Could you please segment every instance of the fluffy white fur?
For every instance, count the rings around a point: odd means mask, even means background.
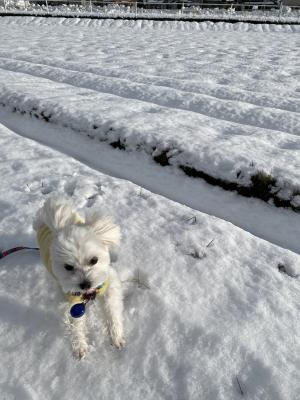
[[[39,211],[33,225],[36,232],[42,224],[46,224],[54,234],[52,245],[50,251],[52,262],[52,270],[62,289],[65,293],[72,292],[93,292],[97,286],[103,283],[109,278],[111,283],[104,296],[104,301],[111,338],[114,345],[121,349],[125,344],[123,325],[123,300],[121,283],[115,270],[111,269],[109,249],[120,244],[120,228],[113,223],[110,217],[102,217],[98,214],[87,214],[84,225],[75,225],[76,215],[71,202],[61,197],[54,197],[47,200]],[[74,358],[82,359],[86,356],[88,349],[86,334],[86,316],[75,319],[69,315],[70,304],[66,303],[65,320],[67,331],[71,336],[71,340]],[[75,268],[71,271],[66,269],[66,265]],[[91,259],[98,260],[91,266]],[[89,288],[83,288],[88,283]]]

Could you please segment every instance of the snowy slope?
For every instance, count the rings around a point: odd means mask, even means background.
[[[0,33],[5,39],[0,47],[0,103],[9,110],[33,116],[61,126],[66,126],[84,135],[110,143],[130,151],[143,151],[154,158],[162,154],[168,158],[168,163],[179,168],[188,167],[217,179],[243,186],[249,186],[253,175],[260,171],[270,174],[277,180],[272,190],[281,199],[290,201],[295,207],[300,208],[300,177],[299,173],[300,145],[300,102],[298,73],[299,45],[299,26],[277,26],[241,24],[192,24],[143,22],[103,21],[30,18],[8,18],[1,19]]]
[[[0,125],[0,151],[2,183],[0,189],[1,245],[5,248],[20,244],[35,245],[35,239],[31,224],[34,214],[46,197],[59,191],[72,198],[81,212],[86,208],[105,210],[113,215],[121,226],[124,237],[116,265],[124,281],[130,280],[140,274],[141,281],[149,285],[150,289],[128,282],[123,284],[126,292],[125,309],[128,346],[121,353],[110,347],[101,314],[90,308],[93,350],[88,360],[78,363],[71,359],[67,338],[63,336],[57,302],[62,296],[41,265],[37,254],[31,252],[17,253],[1,260],[0,352],[3,366],[0,371],[0,386],[2,399],[107,399],[240,399],[242,395],[245,399],[296,400],[300,391],[299,358],[299,284],[300,256],[256,238],[229,223],[190,209],[147,191],[131,183],[101,174],[65,155],[23,138]],[[288,274],[278,272],[278,264],[284,265]]]

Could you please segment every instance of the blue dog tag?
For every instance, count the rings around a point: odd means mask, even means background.
[[[85,313],[85,303],[78,303],[74,305],[73,305],[70,310],[70,313],[73,318],[78,318],[82,317]]]

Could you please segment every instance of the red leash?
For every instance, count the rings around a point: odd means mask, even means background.
[[[39,250],[39,248],[27,247],[22,246],[18,246],[7,250],[1,251],[0,252],[0,259],[4,258],[4,257],[8,256],[8,255],[21,250],[27,250],[25,249],[32,250]]]

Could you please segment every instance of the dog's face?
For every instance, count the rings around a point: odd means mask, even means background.
[[[110,246],[118,244],[120,234],[119,229],[116,225],[112,224],[110,220],[104,219],[100,219],[92,222],[87,221],[86,225],[70,225],[65,227],[58,232],[53,241],[51,249],[52,270],[64,292],[81,292],[90,293],[107,280],[110,261],[110,257],[109,250]]]

